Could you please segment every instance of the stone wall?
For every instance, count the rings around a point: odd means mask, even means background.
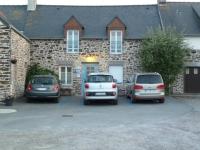
[[[200,51],[198,50],[192,50],[188,52],[190,53],[186,56],[185,61],[185,67],[196,67],[194,66],[200,67]],[[184,73],[185,70],[183,70],[178,76],[176,81],[175,82],[172,86],[172,92],[175,94],[183,94],[184,92],[184,75],[185,71]]]
[[[16,30],[11,29],[11,59],[15,59],[18,61],[14,64],[15,63],[11,63],[11,91],[12,95],[18,96],[22,96],[24,92],[24,88],[26,75],[27,70],[30,63],[30,42],[21,35],[15,31]]]
[[[5,94],[9,94],[10,90],[10,78],[11,80],[10,72],[11,74],[10,65],[10,29],[7,27],[3,25],[1,25],[0,28],[0,100],[3,100],[5,98]]]
[[[93,56],[97,59],[94,61],[99,63],[99,71],[106,72],[108,71],[109,65],[116,64],[121,64],[124,68],[124,81],[135,72],[140,72],[138,53],[140,42],[141,41],[127,40],[123,42],[123,54],[111,55],[109,51],[109,40],[80,40],[80,53],[66,53],[66,40],[31,40],[31,63],[37,63],[46,68],[53,70],[58,73],[59,66],[64,66],[62,65],[70,66],[74,69],[77,68],[81,68],[83,62],[86,62],[85,59],[88,55]],[[81,77],[77,77],[73,72],[73,84],[71,88],[74,95],[81,95]]]

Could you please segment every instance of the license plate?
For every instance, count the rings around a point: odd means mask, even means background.
[[[96,96],[100,96],[107,95],[105,93],[96,93]]]
[[[46,88],[37,88],[37,90],[42,91],[44,91],[48,89]]]
[[[147,93],[152,93],[154,91],[152,90],[148,90],[150,89],[144,91]]]

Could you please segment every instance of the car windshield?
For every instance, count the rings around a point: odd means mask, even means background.
[[[113,77],[110,75],[90,75],[88,78],[88,82],[113,82]]]
[[[137,79],[136,83],[143,84],[153,84],[162,83],[162,80],[160,75],[139,75],[137,78]]]
[[[33,84],[37,84],[50,85],[54,84],[54,78],[52,77],[36,77],[32,79],[31,83]]]

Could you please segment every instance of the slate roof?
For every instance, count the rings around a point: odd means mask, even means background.
[[[23,37],[29,42],[30,42],[29,38],[27,37],[21,32],[11,24],[3,14],[0,14],[0,22],[4,23],[2,24],[6,26],[6,28],[11,28]]]
[[[126,26],[127,27],[126,36],[125,38],[130,39],[142,39],[150,27],[156,28],[160,26],[160,20],[157,5],[151,5],[117,6],[57,6],[37,5],[36,11],[27,11],[27,6],[0,6],[0,15],[4,14],[7,18],[18,30],[23,31],[24,34],[31,39],[49,39],[64,38],[64,25],[69,18],[73,15],[84,27],[84,31],[83,38],[107,38],[106,29],[107,24],[115,17],[119,17]]]
[[[161,17],[164,25],[165,27],[170,26],[175,27],[177,31],[178,31],[182,33],[186,36],[200,36],[200,3],[189,2],[181,3],[170,2],[160,6]]]

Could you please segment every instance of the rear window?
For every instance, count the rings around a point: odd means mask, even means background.
[[[57,83],[56,82],[53,77],[36,77],[32,79],[31,82],[33,84],[37,84],[50,85]]]
[[[88,82],[113,82],[113,77],[110,75],[90,75],[88,78]]]
[[[139,75],[137,78],[137,79],[136,83],[143,84],[151,84],[162,83],[162,80],[160,75]]]

